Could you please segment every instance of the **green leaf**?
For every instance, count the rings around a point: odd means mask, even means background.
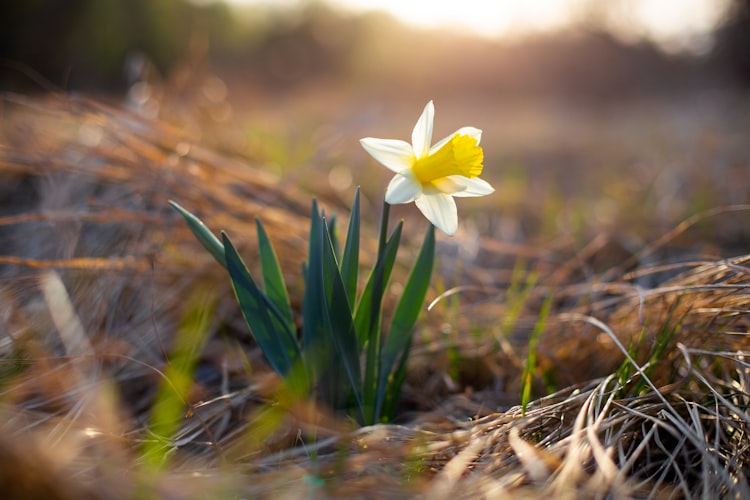
[[[323,272],[318,269],[322,266],[322,222],[318,208],[317,201],[313,199],[311,211],[311,220],[309,238],[308,258],[307,263],[302,265],[305,278],[305,286],[302,309],[303,319],[303,331],[302,340],[303,348],[306,353],[315,345],[320,343],[319,339],[322,333],[317,330],[324,323],[321,317],[322,313],[321,293],[323,293],[321,280],[314,280],[312,276]]]
[[[343,255],[340,264],[341,270],[341,274],[344,284],[349,304],[355,304],[358,280],[359,254],[360,226],[360,189],[357,188],[352,208]]]
[[[313,200],[310,229],[308,258],[305,275],[306,279],[302,310],[303,320],[302,341],[305,359],[310,378],[316,382],[318,398],[327,403],[334,408],[341,404],[339,384],[335,370],[332,366],[335,357],[331,347],[330,336],[331,326],[327,308],[326,289],[323,277],[324,221],[318,209],[316,201]]]
[[[366,409],[365,423],[371,424],[375,423],[375,411],[379,362],[381,350],[381,333],[382,300],[395,260],[400,241],[403,223],[400,222],[387,242],[384,242],[383,251],[381,252],[360,298],[355,315],[355,322],[360,350],[366,345],[366,352],[365,377],[363,387],[363,396]]]
[[[334,255],[337,261],[339,261],[341,257],[340,245],[338,232],[337,227],[337,219],[336,214],[332,214],[327,220],[327,232],[329,233],[331,241],[333,247]]]
[[[420,253],[408,279],[394,313],[388,335],[385,341],[380,358],[379,376],[377,392],[376,418],[380,418],[387,391],[390,398],[395,398],[397,391],[393,386],[393,381],[397,379],[398,364],[405,363],[411,344],[416,321],[422,309],[432,273],[434,260],[435,246],[434,226],[430,225],[424,240]]]
[[[306,362],[316,383],[319,398],[333,408],[341,408],[346,405],[346,400],[351,391],[351,383],[346,384],[347,374],[347,366],[343,364],[341,350],[334,338],[334,328],[329,308],[332,302],[334,281],[327,274],[332,266],[338,275],[338,269],[330,242],[330,235],[322,215],[317,209],[317,204],[313,203],[312,218],[310,226],[310,246],[307,265],[307,280],[305,284],[305,296],[302,306],[303,328],[303,342]]]
[[[326,303],[326,310],[329,316],[330,329],[328,330],[330,343],[333,347],[335,355],[334,365],[336,369],[336,378],[342,398],[349,394],[353,395],[358,410],[360,422],[363,417],[362,409],[360,354],[351,307],[347,297],[346,290],[338,267],[330,235],[326,229],[324,236],[323,261],[322,268]],[[342,386],[345,380],[349,382],[349,387]]]
[[[395,413],[398,402],[398,398],[403,382],[406,377],[406,370],[409,353],[411,346],[411,338],[408,345],[405,349],[394,373],[389,379],[389,385],[386,391],[382,409],[377,417],[377,420],[386,421],[391,421]]]
[[[224,248],[221,242],[205,225],[202,221],[175,202],[169,199],[169,204],[179,212],[185,219],[189,227],[197,239],[203,246],[223,267],[227,267]]]
[[[359,354],[351,311],[335,257],[333,247],[326,223],[314,203],[312,217],[310,239],[310,252],[308,257],[307,278],[303,308],[303,340],[305,356],[317,384],[319,398],[335,408],[341,408],[346,405],[350,395],[354,396],[361,411]]]
[[[276,372],[283,376],[289,372],[295,363],[301,359],[300,349],[293,331],[279,326],[283,324],[283,317],[276,309],[274,304],[256,284],[244,263],[226,234],[222,233],[222,238],[227,262],[227,266],[235,293],[244,317],[254,336],[269,363]]]
[[[381,310],[382,299],[395,261],[404,222],[400,221],[393,233],[384,245],[383,250],[379,255],[375,265],[369,276],[368,280],[357,304],[355,312],[355,319],[360,350],[373,335]]]
[[[265,293],[274,304],[281,315],[285,324],[284,327],[290,331],[295,331],[294,319],[283,276],[277,256],[260,219],[256,219],[260,260]]]
[[[319,232],[318,226],[320,223],[320,215],[316,199],[313,198],[311,209],[311,218],[309,234],[308,251],[308,262],[302,264],[303,276],[305,283],[305,289],[303,302],[303,306],[309,292],[307,287],[309,270],[309,262],[314,252],[313,246],[319,246],[319,242],[315,245],[313,240]]]

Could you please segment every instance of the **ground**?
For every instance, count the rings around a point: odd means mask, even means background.
[[[557,98],[503,99],[485,95],[409,96],[394,100],[315,87],[290,95],[246,96],[241,103],[158,100],[159,114],[153,117],[146,102],[57,94],[5,94],[0,109],[0,273],[2,374],[2,484],[18,486],[18,498],[38,494],[49,498],[242,496],[500,496],[691,497],[705,494],[748,497],[747,435],[748,263],[748,96],[721,86],[670,94],[631,96],[618,102],[578,104]],[[360,150],[359,137],[406,138],[427,99],[435,97],[437,138],[467,124],[484,129],[485,177],[497,190],[491,197],[459,200],[460,232],[453,238],[438,236],[438,268],[426,301],[437,304],[420,318],[396,422],[361,428],[309,401],[285,397],[239,314],[226,274],[199,245],[167,201],[173,199],[200,216],[210,228],[230,233],[251,268],[257,270],[254,219],[260,216],[278,252],[294,308],[299,312],[311,198],[346,219],[357,184],[363,196],[363,267],[372,263],[382,193],[391,175]],[[184,410],[172,433],[161,435],[151,417],[159,387],[167,381],[179,332],[203,323],[206,334]],[[413,205],[394,207],[394,216],[405,220],[405,241],[386,303],[391,308],[427,224]]]

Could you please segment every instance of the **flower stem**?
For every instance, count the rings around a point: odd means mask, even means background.
[[[378,259],[382,254],[386,244],[387,239],[388,223],[390,208],[390,204],[384,200],[382,212],[381,217],[381,223],[379,235],[378,254]]]

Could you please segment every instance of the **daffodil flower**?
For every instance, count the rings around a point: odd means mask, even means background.
[[[428,220],[447,235],[453,236],[458,228],[457,209],[453,197],[475,197],[490,194],[495,190],[485,181],[478,177],[483,171],[483,149],[479,146],[482,130],[472,127],[462,127],[449,136],[430,146],[433,130],[434,106],[431,100],[424,109],[412,132],[412,143],[391,139],[364,138],[360,140],[363,147],[373,158],[397,174],[388,185],[385,195],[385,201],[390,204],[398,204],[414,202]]]

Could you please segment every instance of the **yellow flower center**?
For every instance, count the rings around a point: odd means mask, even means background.
[[[416,159],[412,167],[412,172],[422,185],[427,185],[439,179],[453,175],[458,175],[470,178],[479,176],[483,169],[483,151],[476,139],[468,135],[456,135],[437,151],[422,158]]]

